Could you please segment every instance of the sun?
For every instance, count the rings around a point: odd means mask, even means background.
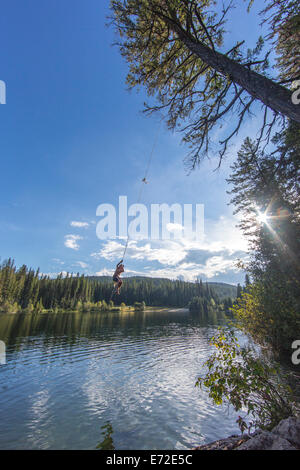
[[[268,217],[266,213],[267,212],[262,212],[258,211],[257,218],[258,221],[263,224],[267,224],[268,222]]]

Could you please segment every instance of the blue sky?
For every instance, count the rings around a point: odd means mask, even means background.
[[[1,169],[0,230],[0,258],[14,257],[18,266],[24,263],[52,275],[61,271],[78,272],[89,274],[111,274],[122,253],[123,240],[99,240],[96,235],[96,209],[99,204],[109,203],[117,206],[119,195],[127,195],[129,204],[136,202],[140,185],[159,124],[157,117],[147,118],[141,114],[146,93],[127,92],[125,84],[127,66],[120,56],[118,49],[112,46],[114,39],[113,31],[105,26],[109,2],[96,0],[30,0],[26,1],[6,0],[1,3],[0,28],[0,79],[5,81],[7,89],[7,103],[0,106],[0,147]],[[205,204],[205,240],[197,244],[169,241],[153,242],[146,240],[130,243],[125,266],[127,274],[193,279],[199,277],[213,281],[236,283],[243,280],[244,274],[234,269],[234,260],[245,256],[246,244],[235,227],[237,220],[233,215],[233,208],[228,206],[229,198],[225,180],[229,173],[229,167],[244,137],[257,129],[255,119],[248,121],[235,141],[230,154],[219,171],[214,171],[218,162],[213,159],[205,162],[188,177],[182,161],[188,150],[180,143],[180,138],[162,126],[149,173],[149,183],[145,188],[142,202],[148,205],[155,203]],[[259,31],[255,11],[250,15],[246,15],[244,3],[240,0],[243,9],[234,12],[231,26],[235,39],[246,39],[252,47]],[[232,46],[232,38],[227,44]]]

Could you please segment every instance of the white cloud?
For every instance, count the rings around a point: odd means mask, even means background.
[[[188,252],[176,241],[151,241],[143,244],[131,239],[128,244],[126,255],[129,259],[140,260],[157,261],[161,264],[171,265],[175,265],[184,259]],[[99,253],[93,253],[92,256],[109,260],[114,260],[123,256],[124,249],[124,245],[111,239],[104,244],[104,246]]]
[[[108,260],[112,260],[121,257],[124,250],[124,246],[120,243],[113,240],[108,240],[108,241],[104,243],[104,247],[99,251],[101,252],[95,252],[90,255],[95,258],[98,259],[102,257]]]
[[[179,231],[178,232],[183,230],[184,228],[181,224],[175,223],[168,223],[167,222],[166,227],[169,232],[175,232]]]
[[[53,258],[52,260],[56,263],[62,265],[66,264],[65,263],[65,262],[57,258]]]
[[[220,274],[231,271],[237,274],[238,270],[235,265],[235,260],[231,260],[227,259],[222,256],[215,256],[207,260],[204,264],[196,263],[183,263],[173,267],[167,267],[156,269],[145,269],[141,271],[126,269],[126,273],[130,275],[136,275],[174,279],[182,278],[187,281],[193,281],[199,278],[203,278],[210,279],[219,275]]]
[[[86,222],[72,221],[71,220],[70,225],[73,227],[81,228],[85,228],[89,227],[89,223]]]
[[[214,253],[226,251],[231,254],[241,251],[247,252],[247,242],[240,231],[236,226],[239,220],[235,217],[227,217],[221,216],[217,221],[207,221],[205,229],[205,236],[203,241],[199,241],[186,238],[181,238],[177,240],[157,240],[142,241],[130,240],[128,244],[127,253],[127,257],[139,260],[146,259],[150,261],[157,261],[163,264],[173,265],[181,261],[187,256],[190,251],[201,250],[210,253]],[[124,249],[124,244],[114,240],[107,240],[99,253],[93,253],[92,256],[109,260],[113,260],[122,256]]]
[[[84,269],[88,268],[88,264],[84,262],[80,261],[79,261],[75,264],[81,267],[83,269]]]
[[[237,273],[238,271],[235,265],[237,258],[246,259],[247,243],[236,225],[239,220],[235,217],[229,217],[221,216],[218,220],[206,222],[205,237],[203,241],[199,241],[183,238],[178,240],[142,241],[129,240],[126,254],[127,262],[134,260],[160,263],[161,267],[151,265],[141,271],[133,271],[126,268],[126,274],[137,275],[144,275],[154,277],[163,277],[176,279],[180,276],[187,280],[193,280],[199,277],[211,278],[228,272]],[[124,246],[120,241],[107,240],[98,253],[93,253],[92,256],[98,259],[104,259],[111,261],[119,259],[123,256]],[[112,274],[106,270],[102,270],[101,275]]]
[[[109,270],[105,268],[95,273],[96,276],[112,276],[112,270]]]
[[[71,235],[65,235],[65,240],[64,245],[68,248],[75,250],[78,250],[79,248],[79,243],[78,245],[77,241],[83,239],[83,237],[76,235],[69,234]]]

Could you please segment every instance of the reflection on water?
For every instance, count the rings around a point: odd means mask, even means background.
[[[81,313],[14,315],[0,315],[0,339],[6,343],[6,365],[0,366],[0,389],[1,393],[0,412],[0,449],[89,449],[113,447],[117,449],[186,449],[237,432],[236,417],[231,410],[213,406],[206,393],[193,386],[210,351],[208,340],[214,333],[217,327],[217,319],[201,320],[185,311],[164,310],[158,311],[111,313]]]

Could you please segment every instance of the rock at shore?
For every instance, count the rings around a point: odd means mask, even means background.
[[[283,420],[271,431],[256,431],[255,433],[248,435],[244,435],[238,436],[236,435],[194,448],[194,450],[300,450],[300,418],[290,417]]]

